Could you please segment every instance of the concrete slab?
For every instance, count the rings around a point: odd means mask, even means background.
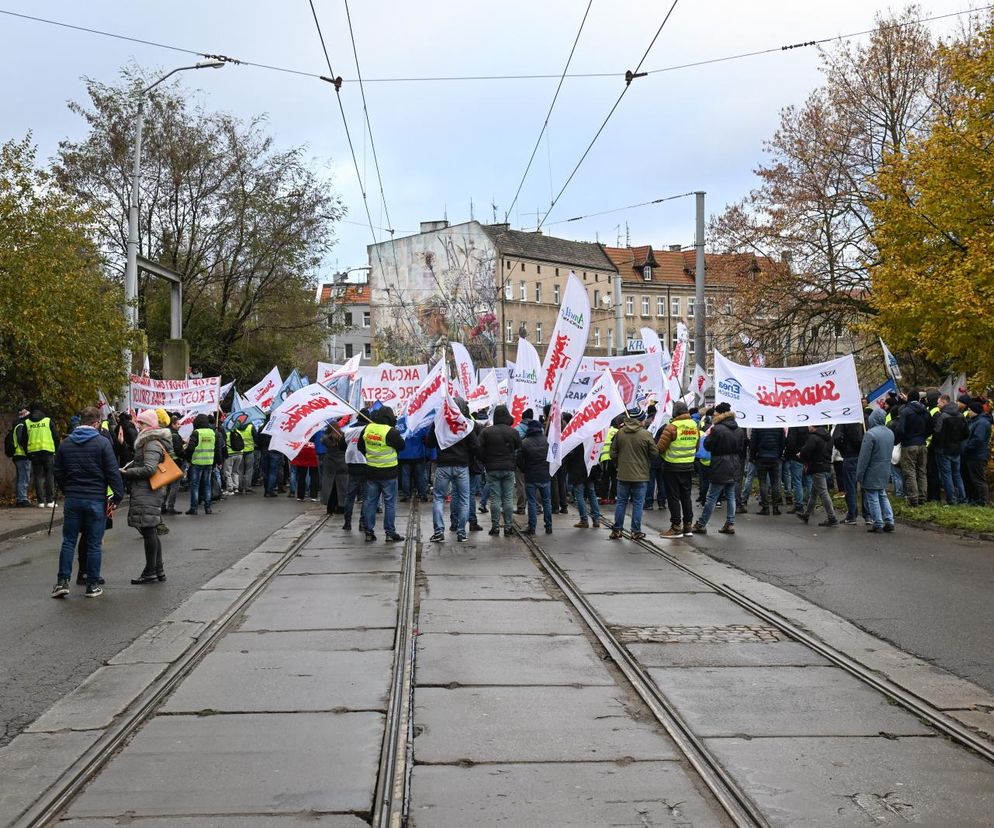
[[[392,650],[394,641],[394,629],[366,629],[361,630],[237,632],[229,633],[215,646],[214,652],[309,651],[316,652],[386,650]]]
[[[193,594],[175,610],[164,618],[164,622],[185,621],[199,622],[207,624],[216,620],[222,616],[240,596],[239,592],[232,590],[209,590],[201,589]]]
[[[610,626],[658,626],[665,625],[704,626],[749,625],[757,622],[757,618],[739,607],[728,599],[716,594],[657,593],[653,594],[596,595],[590,597],[591,602]]]
[[[425,599],[421,601],[418,625],[422,633],[449,633],[460,634],[483,633],[544,635],[557,634],[580,634],[581,628],[569,611],[562,603],[550,601],[454,601]]]
[[[425,828],[454,828],[498,826],[541,826],[545,828],[574,828],[578,826],[720,826],[725,824],[677,762],[637,762],[623,766],[613,763],[590,762],[586,763],[495,765],[471,767],[418,765],[413,768],[410,825]]]
[[[822,828],[848,828],[855,825],[898,825],[909,824],[966,828],[989,828],[994,807],[994,769],[989,763],[941,738],[909,738],[894,739],[872,738],[708,739],[707,744],[773,824]]]
[[[393,627],[396,623],[396,607],[399,585],[399,576],[395,574],[343,574],[339,575],[316,575],[305,578],[293,576],[278,576],[248,608],[240,629],[244,631],[265,629],[273,630],[340,629],[382,627]]]
[[[487,549],[469,550],[467,554],[456,554],[443,547],[439,548],[433,545],[425,548],[420,561],[422,571],[429,575],[469,575],[536,576],[538,569],[530,556],[522,547],[509,550]],[[455,552],[463,552],[460,548]]]
[[[700,580],[679,571],[654,570],[634,571],[625,573],[569,569],[568,574],[581,590],[587,594],[608,593],[712,593],[715,592],[704,585]]]
[[[436,599],[477,600],[519,600],[523,599],[538,600],[551,600],[542,580],[537,574],[533,576],[486,576],[436,575],[428,576],[422,590],[425,597]]]
[[[245,817],[200,815],[195,817],[178,818],[174,817],[144,819],[133,824],[142,828],[295,828],[295,826],[318,826],[322,828],[368,828],[368,822],[352,815],[321,814],[312,812],[306,812],[298,814],[267,816],[254,815]],[[59,828],[119,828],[123,823],[117,819],[73,819],[58,822]]]
[[[728,667],[751,666],[800,666],[815,665],[828,666],[829,662],[803,645],[790,641],[762,643],[702,643],[628,644],[628,649],[644,667]]]
[[[950,711],[949,715],[970,728],[984,735],[990,740],[994,740],[994,714],[989,710],[970,710],[968,711]]]
[[[543,543],[543,549],[550,553],[563,568],[568,570],[583,569],[594,571],[599,570],[606,572],[630,572],[659,571],[680,572],[674,566],[661,558],[638,548],[628,549],[607,543],[607,535],[603,535],[603,542],[581,542],[574,545],[559,544],[552,546]]]
[[[124,711],[143,690],[166,668],[162,663],[149,663],[112,665],[99,668],[74,690],[54,704],[27,728],[25,732],[55,732],[65,730],[92,730],[106,728],[117,715]]]
[[[421,634],[418,639],[418,652],[416,678],[418,685],[446,685],[453,683],[465,686],[476,685],[615,685],[614,681],[585,638],[577,635],[540,637],[531,635],[451,635]]]
[[[277,561],[271,554],[254,552],[247,555],[232,566],[220,573],[201,587],[206,590],[228,590],[233,589],[242,590],[246,589],[254,583],[258,577],[275,565]]]
[[[378,572],[399,572],[401,568],[401,549],[396,545],[385,549],[371,549],[367,547],[353,548],[308,550],[299,554],[282,570],[281,575],[297,575]]]
[[[393,653],[381,650],[363,652],[273,651],[259,652],[213,652],[207,655],[169,699],[163,709],[168,713],[196,712],[207,710],[226,712],[276,712],[350,710],[385,710]]]
[[[148,630],[115,656],[109,660],[109,664],[170,663],[180,657],[197,639],[207,625],[203,622],[175,621],[158,624]]]
[[[0,825],[11,825],[18,816],[44,793],[100,736],[100,732],[54,733],[21,733],[0,750]]]
[[[383,715],[365,712],[340,714],[250,714],[230,716],[159,716],[148,722],[70,807],[69,818],[97,817],[188,816],[204,814],[241,814],[298,813],[302,811],[361,812],[371,808],[383,727]]]
[[[838,667],[804,667],[651,668],[648,672],[654,681],[673,703],[699,736],[874,736],[881,733],[900,735],[923,735],[933,733],[917,719]]]
[[[415,695],[415,727],[414,754],[416,762],[430,764],[468,762],[568,762],[675,759],[676,753],[668,738],[656,729],[654,723],[636,720],[628,708],[624,694],[616,688],[598,687],[481,687],[456,689],[420,688]]]

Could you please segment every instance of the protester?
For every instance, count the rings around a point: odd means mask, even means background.
[[[513,425],[513,419],[506,405],[496,405],[493,414],[493,424],[483,429],[480,436],[479,455],[484,465],[490,489],[490,506],[491,526],[489,535],[496,536],[500,534],[502,516],[504,535],[509,536],[513,531],[516,455],[522,446],[522,439]]]
[[[947,506],[966,503],[966,495],[961,473],[961,450],[969,435],[969,428],[961,410],[948,394],[943,394],[938,401],[940,412],[933,420],[933,443],[935,447],[937,463]]]
[[[415,493],[422,502],[428,499],[427,450],[425,444],[425,437],[431,425],[426,424],[405,437],[405,449],[399,453],[400,475],[399,480],[400,502],[407,502]]]
[[[54,456],[60,441],[59,435],[54,423],[46,414],[39,403],[31,405],[31,411],[24,421],[24,428],[21,433],[21,445],[30,461],[36,497],[40,508],[53,508],[55,498],[53,468]]]
[[[343,512],[348,478],[346,455],[346,444],[342,432],[335,423],[329,423],[320,435],[320,440],[325,450],[322,459],[322,498],[326,505],[326,511],[328,515]]]
[[[396,419],[392,407],[382,406],[371,413],[371,421],[362,431],[357,442],[358,451],[366,457],[366,484],[363,508],[365,542],[376,541],[375,530],[377,509],[381,494],[384,502],[383,521],[385,541],[390,542],[399,542],[406,539],[396,532],[395,524],[396,512],[398,465],[398,452],[403,450],[405,442],[396,427]],[[346,510],[346,522],[350,522],[351,510],[347,503]]]
[[[662,512],[666,507],[666,493],[663,462],[661,455],[657,451],[652,460],[650,470],[650,475],[643,510],[654,510],[654,503],[658,503],[658,509]],[[651,436],[654,442],[658,441],[663,427],[658,427]],[[653,407],[650,407],[646,414],[647,423],[654,421]]]
[[[782,501],[780,467],[786,443],[785,435],[782,428],[754,428],[750,440],[750,458],[755,464],[760,487],[760,510],[758,514],[767,516],[771,514],[780,516],[781,512],[780,506]]]
[[[611,445],[624,419],[624,415],[619,415],[612,420],[609,427],[598,459],[601,469],[599,488],[601,505],[610,505],[616,503],[616,466],[611,457]]]
[[[574,494],[574,498],[579,514],[579,519],[573,528],[600,528],[602,517],[596,485],[601,472],[600,464],[595,464],[587,471],[587,451],[582,443],[568,453],[563,462]]]
[[[846,423],[835,425],[832,435],[834,448],[842,455],[843,472],[842,478],[846,501],[847,511],[843,523],[849,525],[856,525],[858,515],[857,488],[856,471],[864,434],[864,429],[861,423]]]
[[[165,581],[161,543],[157,528],[161,520],[161,510],[165,497],[165,488],[151,489],[150,479],[168,452],[172,442],[172,435],[169,429],[160,427],[156,413],[152,410],[144,410],[136,416],[139,432],[134,445],[134,461],[128,468],[122,470],[122,476],[132,482],[127,524],[137,529],[143,538],[145,558],[145,565],[140,575],[130,581],[137,585]],[[198,446],[202,452],[206,450],[209,440],[201,436],[202,442]],[[210,500],[206,502],[208,514]],[[214,431],[205,428],[212,436]],[[210,449],[212,453],[215,447],[212,443]]]
[[[169,415],[169,428],[172,440],[170,451],[170,456],[182,470],[186,464],[183,458],[185,448],[183,439],[179,431],[179,423],[182,418],[178,413],[174,412]],[[182,478],[169,485],[162,510],[162,514],[177,515],[181,513],[174,507],[181,485]]]
[[[362,436],[369,413],[364,407],[359,413],[363,420],[358,419],[349,425],[343,433],[346,444],[346,462],[348,475],[344,511],[343,531],[351,531],[354,507],[357,500],[362,500],[366,492],[367,464],[365,455],[359,450],[358,443]],[[366,525],[361,506],[359,512],[359,527],[360,531],[366,532]]]
[[[233,428],[227,428],[225,434],[225,439],[227,454],[223,464],[223,487],[227,495],[234,495],[239,492],[242,474],[244,441],[242,435]]]
[[[857,481],[862,487],[872,521],[872,525],[867,531],[873,533],[894,531],[894,515],[887,495],[886,488],[890,475],[891,459],[895,442],[894,433],[885,425],[886,415],[883,410],[876,408],[870,414],[868,423],[869,427],[861,442],[855,475]]]
[[[476,449],[471,457],[468,469],[469,473],[469,482],[467,514],[468,531],[482,531],[483,527],[479,524],[477,516],[477,499],[483,489],[485,478],[485,468],[478,455],[479,449],[479,439],[485,425],[474,416],[471,420],[473,427]],[[450,527],[457,523],[458,515],[453,500],[450,512]]]
[[[523,474],[520,469],[516,467],[515,472],[516,494],[516,514],[525,515],[525,510],[526,486]],[[527,432],[529,423],[534,417],[533,409],[529,408],[523,411],[520,422],[515,427],[519,436],[523,439]]]
[[[709,520],[719,499],[724,497],[726,508],[726,521],[718,531],[723,534],[735,534],[736,506],[736,486],[741,474],[743,456],[746,450],[746,431],[738,427],[734,413],[728,403],[723,402],[716,406],[710,433],[703,439],[711,457],[711,464],[709,469],[710,487],[704,508],[692,531],[697,534],[706,534]]]
[[[304,443],[297,455],[291,460],[291,465],[297,469],[297,477],[296,500],[302,503],[307,496],[313,502],[318,502],[319,483],[318,478],[318,459],[314,443],[310,440]]]
[[[971,504],[979,506],[988,506],[990,498],[989,489],[986,477],[987,465],[990,458],[990,445],[992,430],[992,414],[985,410],[981,400],[972,400],[969,406],[972,415],[969,421],[969,434],[962,447],[962,463],[971,482]]]
[[[835,527],[840,524],[835,513],[829,488],[829,479],[832,472],[832,458],[833,448],[832,439],[826,427],[820,426],[808,426],[808,437],[797,458],[805,465],[806,471],[812,477],[812,485],[805,511],[795,512],[796,516],[804,522],[808,523],[817,502],[820,501],[826,513],[826,519],[817,525],[824,527]]]
[[[517,464],[523,475],[526,485],[527,507],[527,526],[524,535],[535,535],[537,526],[537,500],[541,496],[545,534],[552,534],[553,530],[552,520],[551,477],[547,458],[549,447],[548,441],[542,426],[538,421],[531,420],[517,458]]]
[[[26,433],[25,420],[30,412],[23,407],[18,413],[17,418],[5,438],[5,453],[14,463],[16,476],[15,491],[16,507],[27,507],[31,506],[29,499],[30,472],[31,462],[26,450]]]
[[[469,492],[470,480],[469,467],[478,449],[478,438],[474,429],[470,429],[461,439],[445,448],[439,446],[434,424],[425,436],[425,444],[428,449],[438,449],[438,455],[435,462],[433,497],[433,521],[434,533],[429,540],[435,544],[444,541],[444,512],[445,500],[451,490],[450,530],[456,532],[458,542],[465,542],[467,538],[467,524],[469,520],[470,497]],[[468,405],[460,399],[458,405],[464,417],[469,417]]]
[[[212,514],[212,477],[214,466],[222,464],[221,450],[215,429],[211,427],[210,420],[206,414],[197,414],[194,420],[194,429],[187,444],[185,457],[189,463],[190,505],[187,515],[196,515],[198,511],[198,504],[201,499],[204,504],[205,514]]]
[[[912,399],[901,408],[899,417],[894,427],[895,438],[901,449],[901,458],[900,465],[906,489],[908,506],[922,506],[926,501],[927,489],[927,441],[932,429],[932,418],[925,406],[917,399]]]
[[[69,582],[78,539],[81,535],[86,541],[86,597],[97,597],[102,594],[101,581],[102,541],[107,519],[107,493],[109,488],[111,505],[115,508],[124,496],[123,483],[111,443],[98,430],[100,419],[98,408],[87,408],[81,413],[80,424],[60,445],[54,457],[53,475],[64,495],[64,516],[57,582],[51,593],[53,598],[63,598],[70,593]]]
[[[807,440],[808,432],[805,426],[797,426],[787,429],[785,455],[789,461],[791,469],[791,479],[793,487],[793,505],[790,513],[803,512],[810,492],[811,484],[810,475],[805,472],[804,466],[797,458]]]
[[[240,451],[232,445],[231,451],[240,453],[238,465],[239,477],[234,488],[234,493],[241,494],[253,494],[253,488],[258,431],[252,422],[248,421],[243,426],[233,429],[240,439],[241,447]]]
[[[123,412],[118,415],[118,424],[114,432],[114,442],[119,464],[122,468],[131,463],[134,457],[134,446],[138,433],[130,413]]]
[[[686,404],[678,400],[673,405],[671,421],[664,428],[657,442],[657,448],[663,459],[671,525],[670,529],[659,535],[664,538],[691,537],[693,533],[692,471],[700,435],[697,425],[691,418]]]
[[[617,480],[617,495],[611,539],[621,539],[628,503],[632,503],[631,536],[633,540],[642,540],[645,536],[641,527],[641,522],[645,496],[650,474],[652,459],[660,453],[645,427],[645,413],[637,406],[629,409],[621,427],[615,435],[611,447],[611,458],[615,464]]]

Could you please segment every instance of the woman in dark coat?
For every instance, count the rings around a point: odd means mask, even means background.
[[[134,448],[135,453],[134,460],[130,467],[122,470],[122,477],[131,483],[131,494],[127,525],[137,528],[144,540],[145,566],[140,576],[131,580],[131,584],[146,584],[167,580],[163,567],[161,541],[156,528],[161,521],[161,511],[168,486],[153,490],[149,481],[171,446],[173,438],[169,428],[160,428],[155,410],[145,410],[136,417],[139,431]]]
[[[322,460],[322,483],[323,489],[322,496],[325,501],[328,514],[342,513],[347,483],[347,466],[345,456],[345,441],[341,430],[333,424],[329,424],[320,437],[322,445],[326,448]]]

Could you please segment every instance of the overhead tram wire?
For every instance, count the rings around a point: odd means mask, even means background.
[[[575,37],[561,76],[544,121],[512,201],[505,213],[505,222],[506,222],[517,201],[542,139],[546,133],[549,121],[565,79],[569,67],[576,50],[577,45],[592,5],[593,0],[589,0]]]
[[[632,81],[641,76],[640,72],[642,65],[671,16],[679,0],[673,0],[671,5],[657,30],[634,70],[626,72],[626,84],[582,155],[551,204],[549,209],[537,224],[536,231],[540,230],[591,150],[631,86]]]

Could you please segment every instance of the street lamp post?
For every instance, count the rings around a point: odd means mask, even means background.
[[[138,321],[137,302],[138,201],[139,197],[139,177],[141,158],[141,146],[143,123],[143,100],[147,93],[176,73],[188,70],[207,68],[222,68],[226,62],[219,60],[207,60],[188,66],[179,67],[171,71],[141,91],[138,96],[136,121],[134,155],[128,218],[128,236],[125,281],[125,315],[131,328],[137,328]],[[127,371],[131,371],[131,350],[126,348],[124,355]],[[131,402],[127,396],[129,409]]]

